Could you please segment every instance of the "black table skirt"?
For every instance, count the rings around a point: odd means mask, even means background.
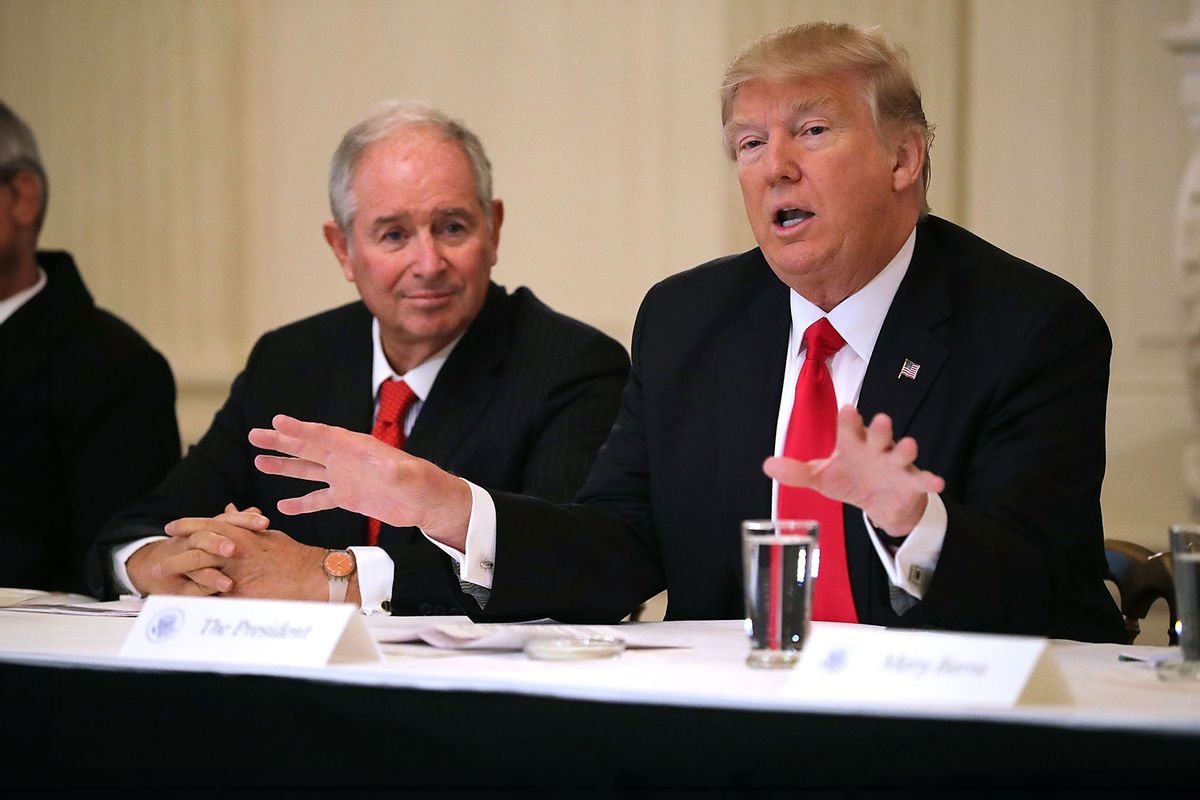
[[[269,677],[0,665],[0,786],[81,796],[76,790],[102,788],[214,797],[212,789],[264,790],[303,798],[356,789],[359,797],[413,795],[428,793],[521,797],[550,794],[672,796],[682,791],[705,796],[791,797],[804,788],[806,797],[846,793],[915,796],[1020,789],[1120,792],[1143,786],[1193,798],[1200,783],[1200,736],[1077,730],[1028,725],[910,718],[738,711],[551,699],[510,694],[366,687]]]

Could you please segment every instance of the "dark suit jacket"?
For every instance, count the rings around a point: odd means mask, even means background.
[[[168,362],[125,322],[96,307],[69,254],[62,252],[39,252],[36,259],[47,275],[47,285],[0,326],[0,542],[5,556],[0,560],[0,586],[84,592],[83,563],[97,533],[112,514],[154,486],[179,459],[180,445],[175,413],[175,386]]]
[[[1091,303],[1066,282],[993,247],[952,223],[931,217],[918,225],[914,258],[885,320],[857,404],[865,419],[884,411],[894,419],[896,436],[912,435],[919,445],[918,465],[944,477],[948,530],[935,574],[922,602],[899,618],[891,609],[887,577],[871,548],[859,508],[845,507],[845,524],[852,588],[860,620],[866,623],[1121,641],[1121,620],[1106,590],[1099,495],[1104,468],[1105,407],[1111,342],[1105,323]],[[668,619],[741,617],[740,520],[770,516],[771,485],[760,466],[773,449],[790,322],[788,292],[756,250],[702,266],[663,281],[649,292],[640,311],[633,339],[633,368],[617,422],[575,506],[559,507],[497,492],[497,569],[485,616],[612,620],[663,588],[668,589]],[[906,357],[921,366],[914,380],[898,376]]]
[[[510,295],[493,283],[481,311],[441,369],[404,448],[482,486],[564,501],[571,498],[584,480],[616,414],[629,366],[628,354],[617,342],[588,326],[552,311],[524,287]],[[269,427],[271,418],[278,413],[370,433],[373,417],[371,316],[360,301],[287,326],[260,338],[209,431],[155,491],[114,520],[103,538],[108,546],[161,532],[164,523],[180,517],[219,515],[227,502],[261,508],[276,527],[304,544],[335,548],[366,544],[367,518],[339,509],[287,518],[275,511],[278,501],[318,487],[295,480],[262,474],[252,464],[257,451],[246,440],[251,427]],[[396,563],[391,611],[397,614],[460,613],[444,569],[450,560],[414,528],[382,527],[379,543]]]

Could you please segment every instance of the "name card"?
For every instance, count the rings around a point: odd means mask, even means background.
[[[332,662],[379,661],[382,657],[358,610],[353,605],[292,601],[153,595],[146,600],[118,655],[122,658],[198,663],[291,666],[321,666]]]
[[[1060,703],[1070,700],[1064,680],[1046,653],[1047,640],[1028,637],[893,630],[863,626],[814,623],[786,689],[789,694],[812,699],[849,701],[861,704],[890,706],[965,705],[983,707],[1012,707],[1019,702]]]

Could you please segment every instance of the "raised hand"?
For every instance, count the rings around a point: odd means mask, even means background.
[[[864,510],[874,525],[892,536],[906,536],[920,520],[927,503],[927,494],[942,492],[944,484],[943,478],[914,466],[919,448],[910,436],[894,442],[892,421],[886,414],[876,414],[868,428],[854,407],[848,405],[839,410],[836,446],[830,457],[806,462],[784,457],[769,457],[762,467],[768,476],[786,485],[811,488],[835,500],[856,506]]]
[[[461,551],[465,549],[466,532],[471,510],[471,494],[467,483],[429,462],[400,451],[368,435],[325,424],[300,421],[282,414],[272,418],[273,429],[251,429],[248,440],[257,447],[282,453],[288,457],[263,455],[255,457],[255,466],[262,472],[327,484],[324,488],[278,502],[278,510],[285,514],[301,514],[338,507],[380,520],[394,526],[419,526],[425,534]]]

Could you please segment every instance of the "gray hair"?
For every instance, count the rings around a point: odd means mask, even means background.
[[[32,131],[4,102],[0,100],[0,183],[5,183],[21,172],[30,172],[37,176],[41,184],[42,191],[41,204],[36,223],[39,231],[45,218],[48,198],[48,181]]]
[[[382,104],[370,115],[349,129],[343,137],[332,158],[329,177],[329,194],[331,210],[335,221],[341,230],[349,236],[357,205],[351,186],[358,163],[368,146],[393,135],[406,128],[416,126],[430,127],[438,131],[447,139],[458,143],[468,158],[474,175],[475,194],[490,226],[491,222],[492,187],[491,166],[480,139],[461,123],[437,109],[416,101],[389,101]]]

